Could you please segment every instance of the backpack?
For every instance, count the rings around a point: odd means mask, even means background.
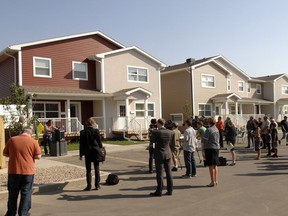
[[[109,174],[106,180],[106,184],[109,185],[117,185],[119,182],[119,177],[115,174]]]

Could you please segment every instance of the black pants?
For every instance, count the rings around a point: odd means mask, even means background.
[[[167,191],[171,193],[172,193],[173,189],[173,179],[170,165],[171,161],[171,159],[167,159],[169,160],[155,160],[156,172],[157,187],[156,192],[162,193],[163,185],[163,167],[164,169],[166,174],[167,186]]]
[[[153,170],[153,166],[154,154],[154,150],[153,146],[149,146],[149,172],[152,172]]]
[[[85,160],[86,174],[87,187],[91,188],[92,186],[92,180],[91,167],[92,162],[94,166],[95,176],[95,187],[99,187],[100,185],[100,173],[99,162],[97,161],[93,158],[85,156]]]
[[[51,148],[52,136],[47,135],[43,135],[43,143],[44,151],[45,155],[50,154],[51,154]],[[48,150],[47,148],[48,145]],[[48,151],[49,148],[49,153]]]
[[[219,141],[220,147],[223,147],[223,141],[224,131],[223,130],[219,130]]]

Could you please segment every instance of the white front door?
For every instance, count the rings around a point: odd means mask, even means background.
[[[117,102],[117,129],[123,130],[124,128],[125,130],[126,124],[126,107],[125,102]]]

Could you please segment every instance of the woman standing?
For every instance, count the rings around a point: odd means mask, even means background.
[[[85,158],[86,175],[87,187],[83,189],[85,190],[83,191],[90,191],[92,187],[91,162],[92,164],[93,162],[95,173],[95,190],[99,190],[100,188],[100,175],[99,162],[97,161],[97,157],[96,153],[94,149],[98,147],[102,148],[103,146],[101,140],[100,134],[98,129],[95,129],[96,124],[94,120],[90,117],[86,122],[87,128],[81,131],[80,134],[80,154],[79,158],[81,161],[84,154]]]
[[[211,183],[206,186],[211,187],[217,186],[218,182],[217,180],[218,176],[218,169],[217,165],[219,164],[219,147],[220,149],[219,140],[219,132],[216,126],[215,125],[216,121],[215,118],[211,117],[207,119],[208,127],[206,130],[202,139],[203,141],[203,147],[205,152],[206,164],[209,168],[209,172],[211,180]]]
[[[254,118],[253,122],[255,129],[253,132],[254,139],[255,145],[254,143],[254,148],[257,153],[256,160],[260,160],[261,156],[261,151],[260,144],[262,140],[261,137],[261,130],[259,124],[259,122],[255,119]]]
[[[236,134],[236,129],[232,121],[230,120],[228,120],[225,127],[225,136],[228,148],[226,149],[230,150],[232,157],[232,163],[229,165],[232,166],[236,165],[236,155],[234,145],[235,147],[237,132]],[[231,145],[232,143],[232,147]]]
[[[51,153],[51,148],[52,136],[52,132],[53,134],[56,128],[53,125],[51,120],[48,120],[44,126],[43,141],[44,151],[45,155],[50,155]],[[48,148],[47,150],[47,146],[48,144]],[[48,150],[49,148],[49,152],[48,154]]]

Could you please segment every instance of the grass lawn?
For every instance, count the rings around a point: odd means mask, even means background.
[[[146,141],[135,141],[119,140],[105,140],[101,142],[105,145],[106,144],[123,145],[127,145],[144,144],[148,142]],[[79,144],[78,142],[75,142],[67,144],[67,151],[78,150],[79,150]]]

